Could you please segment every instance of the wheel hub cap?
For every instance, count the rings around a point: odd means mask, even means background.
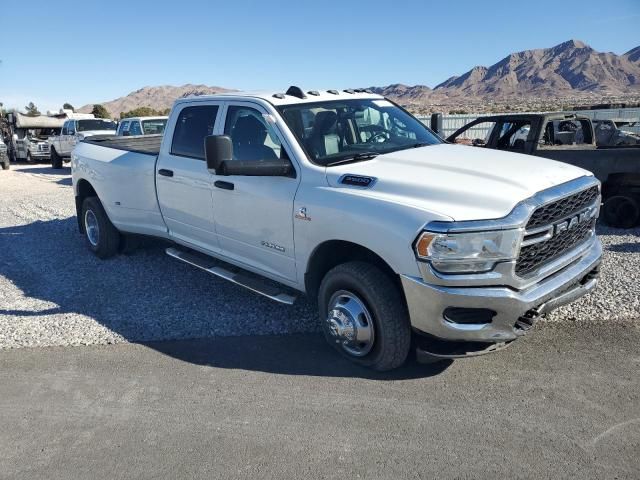
[[[365,305],[355,294],[345,291],[339,291],[334,294],[329,303],[329,312],[326,320],[329,333],[336,343],[348,354],[359,357],[367,354],[373,346],[374,340],[374,324],[370,313]]]
[[[89,241],[94,247],[98,245],[99,239],[99,227],[97,219],[93,211],[87,210],[85,214],[85,229],[87,237]]]

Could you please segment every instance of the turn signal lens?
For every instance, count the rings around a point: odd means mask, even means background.
[[[418,256],[424,258],[428,257],[429,253],[429,247],[432,241],[436,238],[435,234],[424,232],[419,238],[415,246]]]

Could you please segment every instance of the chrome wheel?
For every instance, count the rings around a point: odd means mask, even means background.
[[[93,247],[97,247],[99,240],[99,226],[97,218],[92,210],[86,210],[85,215],[85,230],[87,238],[90,243]]]
[[[333,294],[329,302],[328,315],[326,321],[328,330],[332,339],[348,354],[358,357],[364,356],[371,351],[375,338],[375,331],[373,319],[369,311],[362,301],[354,294],[348,291],[341,290]]]

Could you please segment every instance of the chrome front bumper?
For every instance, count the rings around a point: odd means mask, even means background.
[[[457,287],[430,284],[419,278],[403,275],[401,278],[413,328],[417,330],[445,340],[484,342],[502,342],[514,340],[526,332],[515,323],[522,317],[540,315],[577,299],[594,289],[597,284],[597,276],[592,274],[599,266],[602,254],[602,248],[599,240],[595,237],[587,250],[573,263],[532,285],[520,290],[503,286],[489,286]],[[444,311],[449,307],[487,309],[495,311],[491,322],[481,324],[455,323],[445,318]]]

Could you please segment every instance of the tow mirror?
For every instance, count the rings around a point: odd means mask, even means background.
[[[213,173],[220,174],[220,173],[223,162],[232,161],[233,152],[232,141],[230,137],[226,135],[215,135],[205,137],[205,154],[207,165],[207,169]]]

